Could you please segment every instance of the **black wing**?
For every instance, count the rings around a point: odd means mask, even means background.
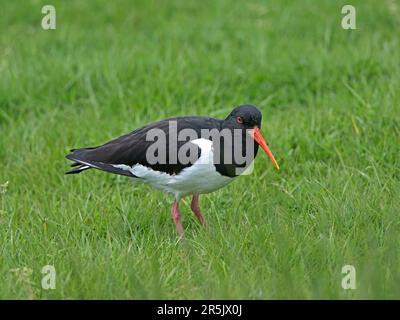
[[[101,146],[71,150],[71,153],[66,156],[66,158],[75,162],[71,166],[77,167],[66,173],[68,174],[79,173],[88,169],[93,168],[125,176],[135,177],[130,171],[115,167],[114,165],[125,165],[132,166],[136,164],[140,164],[158,171],[164,172],[170,174],[178,174],[180,171],[189,166],[200,157],[200,150],[197,146],[193,144],[196,149],[197,153],[188,163],[181,163],[178,158],[177,154],[180,147],[192,139],[188,137],[185,141],[176,141],[174,137],[174,143],[170,144],[170,136],[175,137],[183,129],[193,129],[196,133],[198,138],[200,138],[201,129],[220,129],[221,124],[220,120],[204,117],[180,117],[160,121],[138,129],[128,134],[108,142]],[[158,150],[165,153],[165,163],[149,163],[146,156],[149,147],[154,144],[154,141],[148,139],[148,134],[151,129],[159,129],[164,132],[166,140],[165,149]],[[171,156],[178,161],[171,161],[170,156]],[[176,125],[171,125],[171,121],[175,121]]]

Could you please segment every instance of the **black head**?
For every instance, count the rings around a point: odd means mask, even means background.
[[[256,154],[258,149],[258,145],[264,150],[276,167],[276,168],[280,169],[272,153],[269,149],[260,131],[262,115],[258,108],[252,105],[241,105],[233,110],[229,115],[223,122],[222,126],[234,131],[238,131],[235,129],[240,129],[243,138],[242,143],[245,143],[246,139],[250,137],[256,142],[254,155]]]
[[[235,108],[228,116],[224,121],[224,126],[229,128],[246,129],[250,129],[256,127],[261,128],[261,123],[262,115],[260,111],[256,106],[250,105],[242,105]]]

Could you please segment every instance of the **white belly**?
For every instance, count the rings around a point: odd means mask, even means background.
[[[193,194],[202,194],[211,192],[221,188],[231,182],[233,178],[224,176],[217,172],[215,167],[213,164],[213,154],[212,141],[205,139],[197,139],[190,142],[197,144],[201,150],[201,156],[193,165],[184,169],[178,175],[171,175],[163,172],[152,170],[152,169],[139,164],[129,167],[125,165],[123,169],[127,169],[136,176],[142,179],[142,181],[151,185],[156,188],[168,193],[174,194],[177,199]],[[122,165],[118,166],[122,168]]]

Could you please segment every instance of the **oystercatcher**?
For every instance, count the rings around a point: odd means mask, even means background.
[[[171,208],[171,213],[179,235],[183,235],[179,202],[182,197],[192,195],[191,209],[201,224],[206,224],[199,206],[199,194],[209,193],[225,186],[247,169],[254,159],[260,146],[267,154],[278,170],[279,166],[260,132],[262,114],[254,105],[243,105],[236,108],[223,120],[206,117],[180,117],[163,120],[137,129],[130,133],[110,141],[100,146],[77,149],[72,149],[66,158],[74,162],[71,166],[76,167],[65,174],[76,174],[93,168],[120,175],[131,177],[136,182],[144,182],[167,193],[172,194],[175,198]]]

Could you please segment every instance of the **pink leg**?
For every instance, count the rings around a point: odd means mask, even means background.
[[[178,236],[183,236],[184,230],[183,232],[183,227],[181,221],[181,215],[179,209],[179,204],[177,200],[175,200],[172,205],[171,210],[172,217],[175,223],[177,232],[180,235]]]
[[[190,205],[191,209],[199,221],[202,225],[205,225],[205,220],[200,210],[199,203],[199,196],[198,194],[194,194]]]

